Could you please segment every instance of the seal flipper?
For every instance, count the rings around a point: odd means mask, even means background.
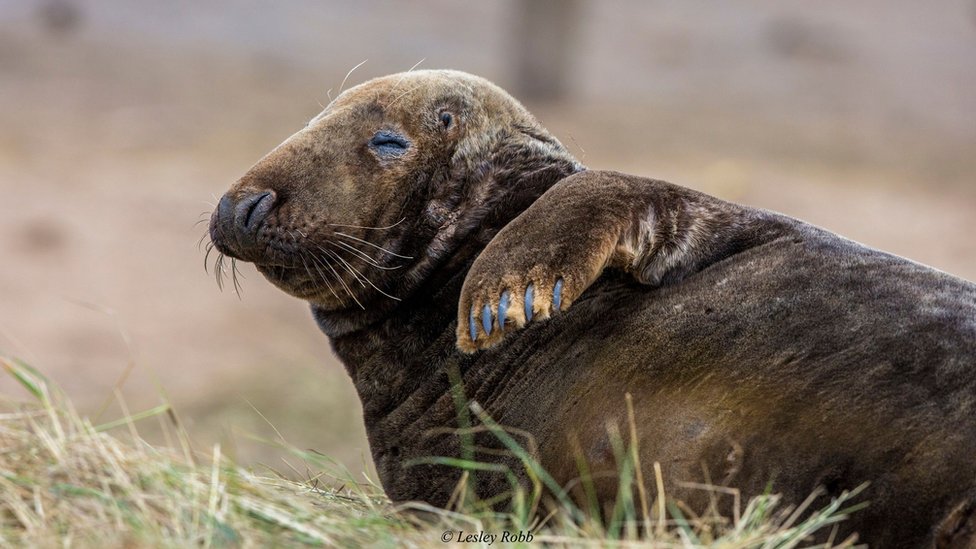
[[[528,322],[548,319],[554,312],[566,310],[609,266],[631,273],[637,281],[650,287],[679,283],[683,278],[731,255],[797,231],[800,222],[768,212],[742,207],[670,183],[611,172],[583,171],[560,180],[496,234],[472,264],[461,289],[461,310],[470,306],[484,311],[481,318],[486,338],[468,337],[459,319],[457,346],[467,353],[497,345],[511,330],[492,330],[491,311],[498,310],[498,326],[502,328],[507,318],[518,328]],[[507,303],[502,307],[501,296],[507,295]]]

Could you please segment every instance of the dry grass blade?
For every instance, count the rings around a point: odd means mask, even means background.
[[[22,362],[0,357],[4,369],[24,387],[33,401],[17,403],[7,397],[0,398],[0,545],[15,547],[316,547],[323,546],[444,547],[444,538],[457,543],[462,533],[514,533],[531,531],[533,542],[555,547],[655,547],[778,548],[809,547],[811,533],[828,532],[854,508],[845,508],[857,490],[801,517],[801,509],[778,510],[776,495],[752,499],[737,521],[713,520],[709,530],[696,529],[703,517],[689,519],[669,500],[670,515],[659,531],[647,529],[624,538],[608,539],[606,528],[579,514],[578,508],[558,507],[540,522],[531,503],[538,493],[518,493],[519,485],[513,481],[513,513],[504,513],[487,507],[459,490],[459,511],[448,511],[418,504],[393,506],[373,482],[360,483],[324,456],[276,441],[272,444],[322,471],[299,483],[275,474],[265,477],[231,463],[215,445],[209,455],[195,454],[194,460],[180,454],[180,449],[156,448],[140,439],[135,425],[140,419],[176,417],[169,403],[96,426],[82,416],[42,374]],[[496,434],[531,470],[538,483],[553,487],[551,478],[515,440],[475,405],[471,408],[486,430]],[[456,458],[430,458],[430,462],[457,467],[470,473],[497,469],[497,465]],[[132,440],[127,442],[107,431],[126,427]],[[850,539],[831,547],[851,547],[855,540]],[[321,488],[325,479],[334,479],[334,488]],[[631,501],[629,505],[640,510],[644,502]],[[498,537],[492,545],[511,546]]]

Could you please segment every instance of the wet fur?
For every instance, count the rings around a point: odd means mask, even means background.
[[[820,485],[832,496],[870,480],[869,506],[840,527],[877,547],[968,546],[976,484],[976,285],[858,244],[787,217],[729,203],[667,183],[610,172],[586,171],[515,101],[485,80],[450,71],[424,71],[374,80],[345,93],[309,126],[259,162],[230,192],[270,188],[289,198],[269,223],[267,256],[252,259],[281,288],[311,302],[314,316],[346,366],[362,402],[371,450],[385,490],[394,501],[419,500],[445,506],[461,474],[456,468],[431,465],[403,466],[418,457],[459,455],[458,421],[449,381],[451,371],[461,375],[464,393],[500,423],[532,434],[541,463],[564,485],[579,476],[573,452],[581,452],[596,473],[616,471],[606,425],[627,429],[625,394],[633,395],[642,464],[661,463],[667,492],[701,510],[708,497],[678,483],[711,481],[739,488],[748,497],[769,487],[797,504]],[[388,231],[355,230],[351,233],[409,258],[399,270],[370,272],[374,282],[400,302],[357,286],[360,308],[308,283],[295,258],[311,244],[337,238],[328,223],[383,227],[406,220]],[[492,335],[466,341],[468,311],[486,303],[497,312],[498,298],[507,288],[518,294],[529,283],[539,284],[538,315],[529,323],[514,305],[504,330],[495,317]],[[395,167],[371,161],[359,146],[378,126],[393,123],[412,139],[414,157]],[[485,498],[509,489],[502,475],[480,474],[475,488]],[[459,117],[453,133],[436,127],[436,111],[447,107]],[[551,288],[560,277],[565,281],[562,310],[552,310]],[[601,499],[612,502],[617,487],[609,480],[598,484]],[[304,227],[305,238],[283,239],[279,226]],[[485,432],[476,436],[478,447],[500,449],[499,442]],[[477,459],[503,462],[520,471],[515,459],[479,452]],[[286,265],[295,272],[281,276],[271,263]]]

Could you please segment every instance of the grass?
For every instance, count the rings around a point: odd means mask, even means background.
[[[174,410],[167,404],[98,426],[78,414],[69,402],[43,375],[22,362],[0,357],[0,363],[33,397],[28,403],[3,399],[0,412],[0,546],[23,547],[403,547],[488,546],[484,533],[500,536],[507,531],[515,541],[490,540],[495,545],[574,547],[787,548],[812,546],[808,540],[813,532],[830,532],[855,509],[846,507],[857,491],[848,493],[798,520],[805,509],[779,505],[779,498],[772,494],[751,499],[731,517],[690,515],[679,503],[660,497],[660,479],[643,479],[639,465],[627,459],[632,449],[621,443],[621,498],[609,525],[589,517],[566,498],[558,498],[555,510],[544,519],[536,518],[543,487],[561,490],[522,447],[475,404],[468,408],[525,466],[533,485],[528,488],[513,484],[511,512],[500,513],[468,497],[461,486],[451,511],[416,505],[398,507],[391,504],[377,484],[367,478],[357,479],[320,454],[283,445],[279,448],[303,462],[305,471],[293,470],[305,480],[295,482],[271,470],[262,474],[234,464],[222,454],[219,444],[205,452],[193,450]],[[161,421],[172,443],[154,448],[139,437],[137,421]],[[480,464],[465,456],[459,459],[432,458],[464,469],[466,475],[493,464]],[[820,547],[851,547],[855,540],[834,540]],[[463,536],[475,540],[458,544]]]

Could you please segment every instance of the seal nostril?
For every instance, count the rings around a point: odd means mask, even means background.
[[[235,214],[235,221],[238,231],[247,234],[254,233],[261,223],[267,216],[274,204],[276,196],[272,190],[245,197],[237,204]]]
[[[255,221],[260,221],[253,218],[255,218],[254,212],[258,209],[262,202],[266,200],[271,196],[270,193],[266,193],[252,206],[250,211],[247,212],[247,219],[244,220],[244,226],[250,229]]]

